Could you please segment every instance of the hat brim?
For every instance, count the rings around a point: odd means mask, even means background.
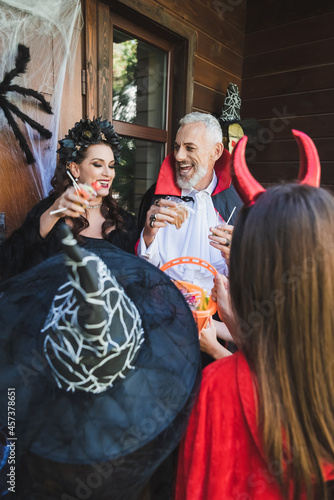
[[[62,254],[56,255],[34,268],[2,284],[0,290],[6,290],[0,297],[0,395],[0,422],[7,423],[7,388],[15,388],[16,416],[16,434],[21,451],[29,451],[53,461],[72,464],[88,464],[108,461],[129,455],[148,445],[171,427],[175,426],[168,448],[172,449],[176,446],[185,424],[200,377],[200,357],[197,329],[191,312],[182,295],[168,277],[156,267],[105,242],[105,240],[84,247],[100,257],[136,306],[142,319],[145,337],[133,370],[128,373],[124,380],[117,381],[114,386],[102,394],[71,393],[58,389],[43,355],[44,335],[40,333],[58,287],[66,281],[66,270]]]

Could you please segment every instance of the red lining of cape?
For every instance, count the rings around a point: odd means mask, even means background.
[[[181,196],[181,189],[175,184],[174,169],[175,159],[172,151],[164,160],[161,166],[155,190],[155,195],[166,195]],[[230,187],[231,185],[230,162],[230,154],[225,148],[220,158],[216,162],[214,168],[218,179],[218,183],[212,195],[213,196]]]

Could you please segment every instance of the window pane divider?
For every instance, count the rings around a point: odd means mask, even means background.
[[[166,130],[129,123],[116,120],[113,120],[113,124],[117,133],[122,136],[126,136],[138,139],[142,139],[150,141],[159,142],[167,142],[167,137],[168,135]]]

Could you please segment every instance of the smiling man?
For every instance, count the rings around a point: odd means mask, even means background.
[[[183,256],[197,257],[205,260],[211,264],[222,274],[227,274],[227,266],[222,254],[227,258],[229,254],[229,246],[235,217],[242,204],[231,183],[229,167],[230,155],[224,148],[222,141],[222,131],[218,120],[211,115],[205,113],[193,112],[181,119],[174,145],[174,151],[167,156],[161,167],[157,183],[148,190],[142,201],[139,217],[139,224],[143,228],[137,250],[139,256],[159,267],[170,260]],[[213,285],[212,274],[199,266],[179,266],[171,267],[169,274],[172,278],[195,283],[210,292]],[[236,208],[230,222],[231,226],[224,227],[225,233],[214,229],[228,220],[235,206]],[[180,204],[185,218],[180,216]]]

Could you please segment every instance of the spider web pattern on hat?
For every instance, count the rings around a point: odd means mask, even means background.
[[[133,368],[132,363],[143,340],[143,329],[138,310],[102,262],[98,260],[97,265],[99,276],[99,288],[90,293],[86,293],[76,282],[71,281],[60,287],[53,301],[50,312],[42,332],[49,332],[46,336],[44,342],[44,353],[59,388],[66,389],[73,392],[79,390],[95,393],[102,392],[113,385],[114,381],[119,378],[124,378],[127,371]],[[79,292],[85,300],[84,305],[92,304],[93,312],[87,310],[87,317],[82,329],[78,315],[86,315],[74,294],[73,285],[79,287]],[[89,261],[97,259],[95,256],[86,256],[83,260],[82,265],[86,266]],[[118,332],[118,338],[110,336],[114,332]],[[75,268],[78,264],[73,261],[69,263]]]

